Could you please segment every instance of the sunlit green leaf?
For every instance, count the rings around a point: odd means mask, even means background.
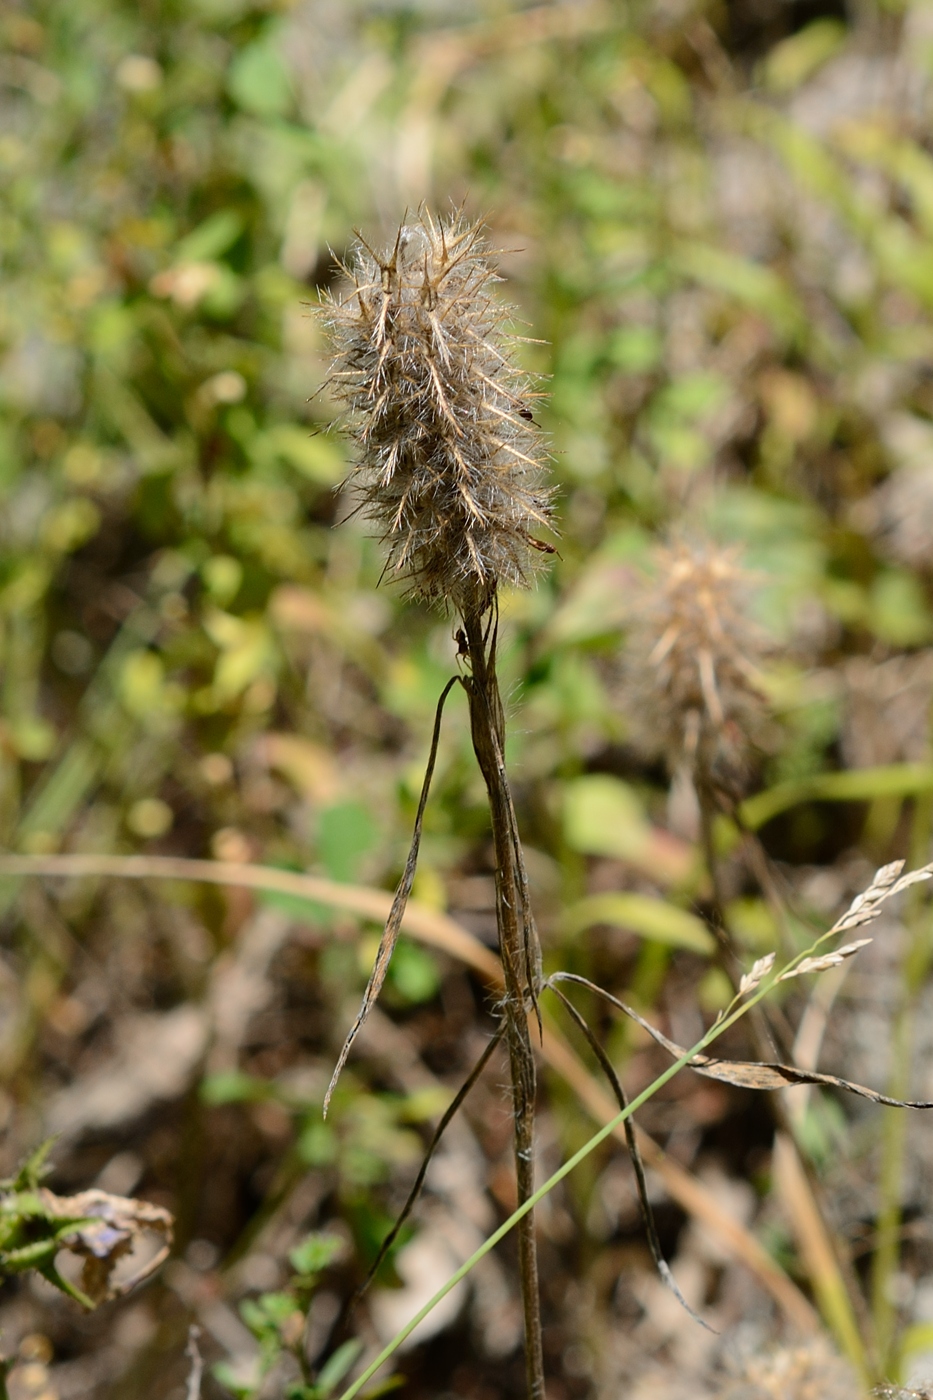
[[[233,98],[244,110],[261,117],[283,117],[290,109],[293,101],[290,77],[274,40],[271,36],[259,39],[239,52],[231,65],[227,79],[228,90]]]
[[[715,940],[702,920],[685,910],[650,896],[626,892],[614,892],[587,897],[564,911],[561,921],[562,930],[569,936],[573,936],[596,924],[609,924],[637,934],[647,939],[710,956],[715,950]]]
[[[740,809],[743,822],[754,831],[782,812],[801,803],[813,801],[870,801],[877,798],[895,796],[911,796],[933,790],[933,764],[909,763],[818,774],[797,780],[787,781],[745,800]]]
[[[790,92],[797,88],[838,51],[846,37],[846,26],[837,20],[826,18],[813,21],[797,33],[775,45],[762,65],[762,74],[765,86],[772,92],[782,94]]]

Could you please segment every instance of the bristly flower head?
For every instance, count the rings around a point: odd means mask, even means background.
[[[451,602],[460,612],[485,608],[499,583],[526,584],[543,547],[535,532],[550,522],[549,492],[543,481],[541,436],[531,420],[529,378],[513,364],[503,324],[509,311],[489,293],[496,280],[480,225],[464,225],[458,217],[437,221],[423,210],[417,222],[401,226],[391,250],[377,255],[360,242],[348,275],[352,286],[342,298],[329,300],[324,310],[336,354],[330,383],[347,410],[346,425],[357,446],[357,462],[350,478],[365,516],[376,522],[388,551],[387,572],[409,581],[411,595],[430,601]]]
[[[679,542],[656,552],[657,574],[639,601],[623,660],[626,707],[641,745],[654,753],[663,753],[672,771],[687,764],[699,778],[736,796],[741,785],[749,750],[761,740],[766,723],[766,703],[757,662],[764,658],[768,641],[747,614],[751,579],[739,564],[734,550]]]

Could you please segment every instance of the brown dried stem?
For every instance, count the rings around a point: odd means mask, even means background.
[[[496,671],[495,610],[485,630],[479,605],[463,616],[471,674],[465,683],[469,699],[472,741],[488,792],[496,866],[496,895],[499,938],[505,985],[503,1004],[511,1072],[518,1204],[525,1202],[534,1192],[536,1069],[526,1006],[536,1005],[539,980],[537,943],[504,761],[505,721]],[[525,1336],[526,1373],[530,1400],[544,1400],[544,1368],[534,1213],[529,1211],[517,1226]]]

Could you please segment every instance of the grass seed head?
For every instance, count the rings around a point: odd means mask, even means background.
[[[750,750],[761,739],[766,726],[765,699],[756,665],[765,655],[766,639],[749,618],[747,608],[751,579],[738,563],[735,550],[679,542],[656,551],[656,574],[638,601],[623,660],[624,704],[640,747],[654,754],[663,754],[672,772],[686,764],[700,777],[735,794],[741,788]]]
[[[346,410],[346,426],[356,446],[356,464],[350,478],[363,514],[376,523],[388,553],[387,572],[407,581],[412,596],[443,604],[451,603],[461,612],[486,606],[498,584],[525,585],[543,556],[537,532],[550,523],[550,492],[544,482],[542,437],[529,416],[529,377],[515,366],[504,325],[509,310],[490,293],[495,277],[481,228],[454,218],[437,221],[424,210],[416,223],[402,225],[391,249],[380,254],[359,243],[349,272],[349,291],[326,302],[324,311],[335,352],[330,386]]]

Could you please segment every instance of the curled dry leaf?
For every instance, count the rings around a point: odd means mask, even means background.
[[[933,1108],[933,1101],[906,1101],[887,1096],[869,1088],[833,1075],[804,1070],[778,1063],[723,1060],[698,1054],[687,1060],[687,1066],[699,1074],[739,1087],[768,1091],[799,1085],[822,1085],[841,1089],[880,1104],[921,1110]],[[670,1039],[626,1004],[587,979],[571,973],[559,973],[551,975],[550,982],[572,982],[586,987],[622,1012],[639,1025],[676,1060],[688,1055],[688,1050]]]
[[[756,960],[750,971],[742,976],[739,987],[739,995],[743,996],[755,989],[763,979],[772,970],[775,960],[776,953],[772,952]]]
[[[840,965],[847,959],[874,940],[869,938],[855,941],[829,953],[816,957],[805,958],[798,966],[782,974],[778,981],[789,980],[805,973],[813,973],[825,971]]]
[[[58,1246],[84,1259],[81,1280],[81,1289],[93,1305],[125,1294],[154,1273],[168,1255],[173,1239],[173,1218],[167,1210],[150,1202],[113,1195],[101,1190],[91,1189],[70,1197],[60,1197],[40,1186],[35,1192],[49,1221],[74,1222],[74,1229],[56,1235]],[[112,1279],[116,1264],[150,1233],[161,1237],[161,1244],[134,1272],[116,1282]]]
[[[887,1096],[869,1088],[833,1075],[812,1071],[806,1071],[778,1063],[728,1061],[697,1055],[688,1062],[690,1068],[703,1075],[735,1086],[768,1091],[799,1085],[820,1085],[841,1089],[879,1104],[920,1110],[933,1108],[932,1101],[906,1101]],[[653,1031],[656,1040],[678,1058],[686,1053],[684,1049]]]

